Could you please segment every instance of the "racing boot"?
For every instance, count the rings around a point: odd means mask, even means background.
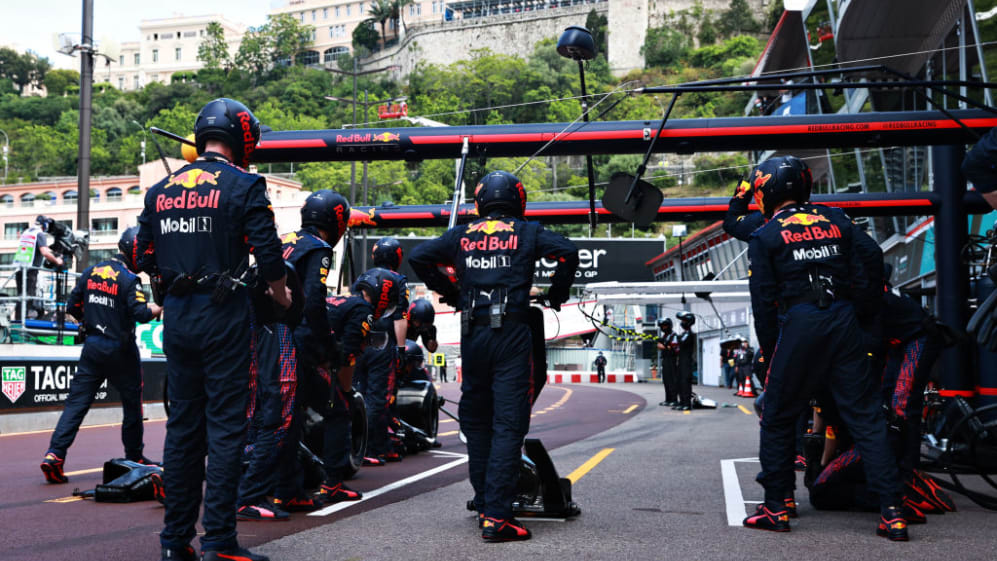
[[[287,500],[283,500],[275,498],[273,501],[275,506],[286,512],[310,512],[321,509],[326,505],[320,497],[316,494],[311,497],[297,497]]]
[[[788,532],[791,530],[789,522],[789,514],[785,509],[774,512],[765,506],[765,504],[759,504],[756,508],[756,512],[744,519],[743,524],[745,527],[776,532]]]
[[[402,455],[397,452],[393,450],[377,457],[384,462],[399,462],[403,459]]]
[[[386,465],[385,460],[378,457],[363,457],[363,467],[378,467]]]
[[[806,458],[802,455],[798,454],[794,462],[794,467],[795,471],[800,472],[805,472],[806,470],[807,462]]]
[[[330,486],[323,484],[320,489],[317,495],[326,505],[329,505],[345,501],[357,501],[362,499],[362,493],[352,490],[342,483],[340,483]]]
[[[45,456],[42,463],[40,464],[40,468],[48,482],[55,484],[67,483],[68,479],[64,473],[64,459],[60,458],[53,453],[49,452]]]
[[[274,501],[267,497],[255,504],[240,506],[237,510],[237,520],[264,521],[286,521],[290,519],[290,514],[286,511],[276,505]]]
[[[162,548],[161,559],[163,561],[197,561],[198,557],[196,552],[192,546],[188,545],[182,548],[170,548],[164,547]]]
[[[877,535],[887,538],[892,541],[908,541],[909,539],[907,528],[907,523],[900,510],[895,507],[887,507],[883,513],[876,531]]]
[[[477,520],[479,529],[483,529],[484,525],[485,517],[483,513],[479,513],[477,516]]]
[[[212,550],[202,552],[201,561],[270,561],[268,556],[259,554],[255,554],[246,549],[237,547],[232,549],[219,551]]]
[[[482,538],[488,542],[497,542],[520,541],[531,539],[531,532],[514,518],[504,519],[485,517],[482,521]]]
[[[944,511],[954,512],[958,509],[949,494],[944,491],[932,477],[923,472],[915,469],[907,484],[917,490],[919,494],[925,497],[938,507]]]
[[[908,525],[919,524],[926,524],[926,515],[916,507],[909,499],[905,498],[901,508],[901,512]]]
[[[798,518],[797,504],[794,497],[790,496],[784,500],[785,509],[790,519],[791,518]]]
[[[905,481],[904,486],[904,492],[905,500],[908,501],[919,510],[925,514],[932,515],[944,514],[946,510],[935,498],[931,488],[915,479]]]

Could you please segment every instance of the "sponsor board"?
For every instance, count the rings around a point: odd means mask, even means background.
[[[2,382],[3,398],[0,398],[0,413],[17,412],[38,408],[61,408],[68,397],[73,378],[76,374],[78,366],[78,359],[40,359],[36,357],[5,357],[0,360],[0,378]],[[143,401],[153,401],[162,400],[162,390],[166,372],[165,359],[142,360],[143,388]],[[95,404],[111,404],[120,403],[120,397],[117,391],[105,380],[97,390],[94,401]]]

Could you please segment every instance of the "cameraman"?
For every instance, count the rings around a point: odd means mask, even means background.
[[[15,273],[15,277],[18,297],[27,296],[26,310],[35,310],[35,317],[41,318],[44,314],[44,305],[40,300],[34,299],[37,295],[37,287],[38,269],[43,265],[43,260],[49,262],[56,268],[62,268],[64,264],[63,259],[55,254],[49,246],[46,234],[52,227],[54,220],[40,214],[36,219],[35,223],[21,234],[17,251],[14,258],[14,263],[18,267]],[[23,285],[26,279],[26,293]]]

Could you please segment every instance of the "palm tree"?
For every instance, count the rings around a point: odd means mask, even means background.
[[[403,19],[404,11],[404,7],[412,4],[414,0],[391,0],[392,12],[392,16],[395,22],[395,30],[396,36],[398,36],[404,23]]]
[[[376,21],[380,25],[381,31],[382,50],[386,43],[386,32],[385,27],[388,20],[393,18],[393,7],[390,0],[373,0],[370,5],[369,14],[372,20]]]

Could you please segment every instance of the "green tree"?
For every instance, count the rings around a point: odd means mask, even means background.
[[[204,67],[208,69],[216,69],[218,68],[227,69],[232,66],[232,62],[227,41],[226,42],[224,29],[219,22],[213,21],[207,25],[205,36],[198,48],[197,60],[204,62]]]
[[[667,26],[654,28],[649,28],[642,49],[647,66],[658,66],[667,68],[675,66],[688,53],[690,46],[690,41],[688,37],[680,32]]]
[[[80,73],[74,70],[60,69],[55,69],[46,73],[44,80],[44,84],[48,95],[53,96],[61,96],[66,94],[68,88],[74,85],[78,85],[80,81]]]
[[[279,14],[270,17],[266,25],[266,31],[270,39],[272,58],[274,62],[282,63],[286,61],[293,61],[295,55],[304,50],[310,44],[313,26],[301,24],[299,20],[288,14]]]
[[[374,27],[375,19],[370,18],[361,22],[352,32],[352,44],[354,51],[361,52],[372,52],[377,49],[378,39],[378,33]]]
[[[235,66],[249,74],[252,78],[254,83],[270,69],[273,62],[270,41],[265,25],[257,28],[248,28],[244,35],[234,59]]]
[[[754,19],[751,9],[746,0],[732,0],[728,9],[721,14],[717,22],[717,27],[723,35],[728,37],[743,33],[754,33],[760,31],[761,27],[759,23]]]
[[[608,59],[608,41],[607,37],[608,19],[606,15],[598,13],[594,8],[586,17],[585,26],[592,34],[595,45],[598,53],[602,54]]]
[[[368,10],[372,20],[379,24],[381,29],[380,36],[381,36],[382,48],[386,45],[386,25],[389,20],[393,19],[394,9],[391,0],[375,0],[370,3]]]
[[[715,43],[717,39],[717,29],[712,18],[707,15],[703,20],[698,31],[697,37],[701,46],[710,45]]]
[[[18,89],[18,93],[23,95],[25,87],[31,85],[41,88],[45,75],[52,66],[47,58],[39,57],[33,52],[20,53],[8,47],[0,47],[0,77],[11,79]]]

